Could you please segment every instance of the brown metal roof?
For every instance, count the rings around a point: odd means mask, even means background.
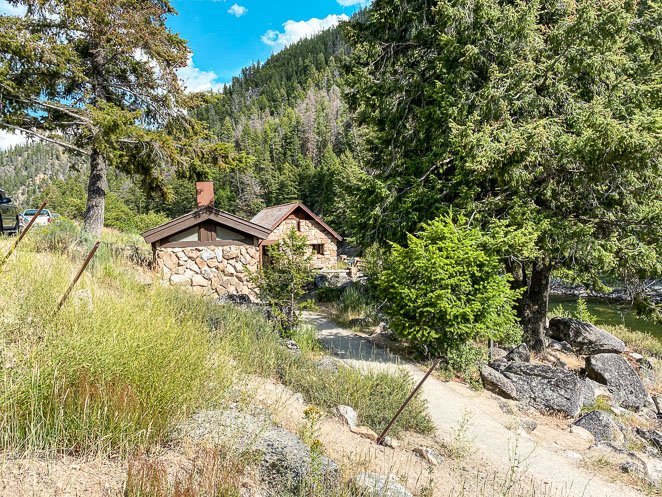
[[[212,207],[205,206],[145,232],[141,234],[147,243],[153,243],[167,237],[180,232],[205,221],[210,220],[227,227],[233,230],[263,239],[267,238],[271,231],[263,226],[248,221],[228,213],[224,212]]]
[[[251,219],[251,223],[257,224],[269,229],[271,233],[277,227],[290,215],[297,209],[301,209],[321,225],[335,238],[339,241],[342,241],[342,237],[336,232],[318,216],[300,202],[294,202],[290,203],[269,207],[262,210]]]

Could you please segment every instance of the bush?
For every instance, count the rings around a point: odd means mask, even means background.
[[[269,247],[268,253],[269,259],[257,273],[253,275],[252,279],[260,291],[260,296],[270,304],[275,316],[279,319],[281,331],[286,334],[295,329],[299,321],[300,309],[299,299],[304,295],[306,286],[314,280],[314,273],[311,267],[311,254],[307,239],[300,235],[293,226],[280,241]]]
[[[48,225],[42,226],[35,226],[28,235],[35,250],[41,251],[64,252],[68,251],[80,241],[81,237],[81,230],[79,226],[71,220],[64,218],[59,218]]]
[[[446,355],[470,341],[491,338],[497,341],[512,341],[512,336],[519,333],[514,309],[519,293],[511,289],[508,276],[503,273],[501,263],[493,248],[502,245],[502,241],[468,226],[465,219],[459,218],[455,221],[451,215],[444,215],[423,227],[418,236],[409,235],[407,248],[395,244],[378,279],[378,287],[388,304],[384,311],[391,317],[390,325],[397,334],[409,340],[413,346],[430,353]]]

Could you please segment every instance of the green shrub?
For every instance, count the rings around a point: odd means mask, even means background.
[[[148,230],[165,223],[170,220],[170,218],[161,213],[149,212],[150,213],[134,215],[133,224],[133,231],[137,233],[142,233]]]
[[[474,228],[468,227],[466,219],[458,218],[456,222],[449,213],[424,226],[418,236],[408,235],[408,247],[392,244],[392,250],[378,279],[379,292],[387,299],[388,304],[384,311],[391,317],[390,325],[395,332],[408,340],[416,347],[432,353],[444,355],[470,341],[491,338],[498,342],[519,332],[514,309],[519,293],[510,288],[508,276],[504,275],[499,257],[494,252],[493,248],[502,242]]]
[[[42,226],[35,226],[28,235],[34,249],[39,251],[66,252],[78,243],[81,238],[81,229],[76,223],[66,218],[59,218],[49,224]]]
[[[252,280],[260,290],[260,296],[270,304],[274,314],[279,320],[281,331],[286,334],[295,329],[299,321],[301,306],[299,299],[305,294],[305,287],[314,280],[314,273],[311,267],[311,254],[307,239],[300,235],[293,226],[276,244],[270,246],[268,252],[268,260],[258,272],[252,275]]]
[[[335,287],[321,287],[316,292],[315,297],[318,302],[327,303],[336,302],[340,299],[343,289]]]
[[[575,318],[581,321],[589,323],[596,323],[597,317],[591,314],[588,308],[586,301],[580,297],[577,301],[577,307],[575,313]]]

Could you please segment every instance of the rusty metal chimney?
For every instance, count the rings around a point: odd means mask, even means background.
[[[207,206],[212,207],[214,206],[214,189],[213,182],[196,182],[197,204],[198,208]]]

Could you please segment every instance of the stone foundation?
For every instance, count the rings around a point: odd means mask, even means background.
[[[259,247],[248,245],[232,245],[222,247],[218,246],[187,248],[157,248],[156,253],[156,261],[158,270],[162,276],[163,280],[177,286],[189,287],[197,293],[208,295],[246,294],[253,298],[257,295],[254,286],[250,280],[249,275],[257,271],[259,264]]]

